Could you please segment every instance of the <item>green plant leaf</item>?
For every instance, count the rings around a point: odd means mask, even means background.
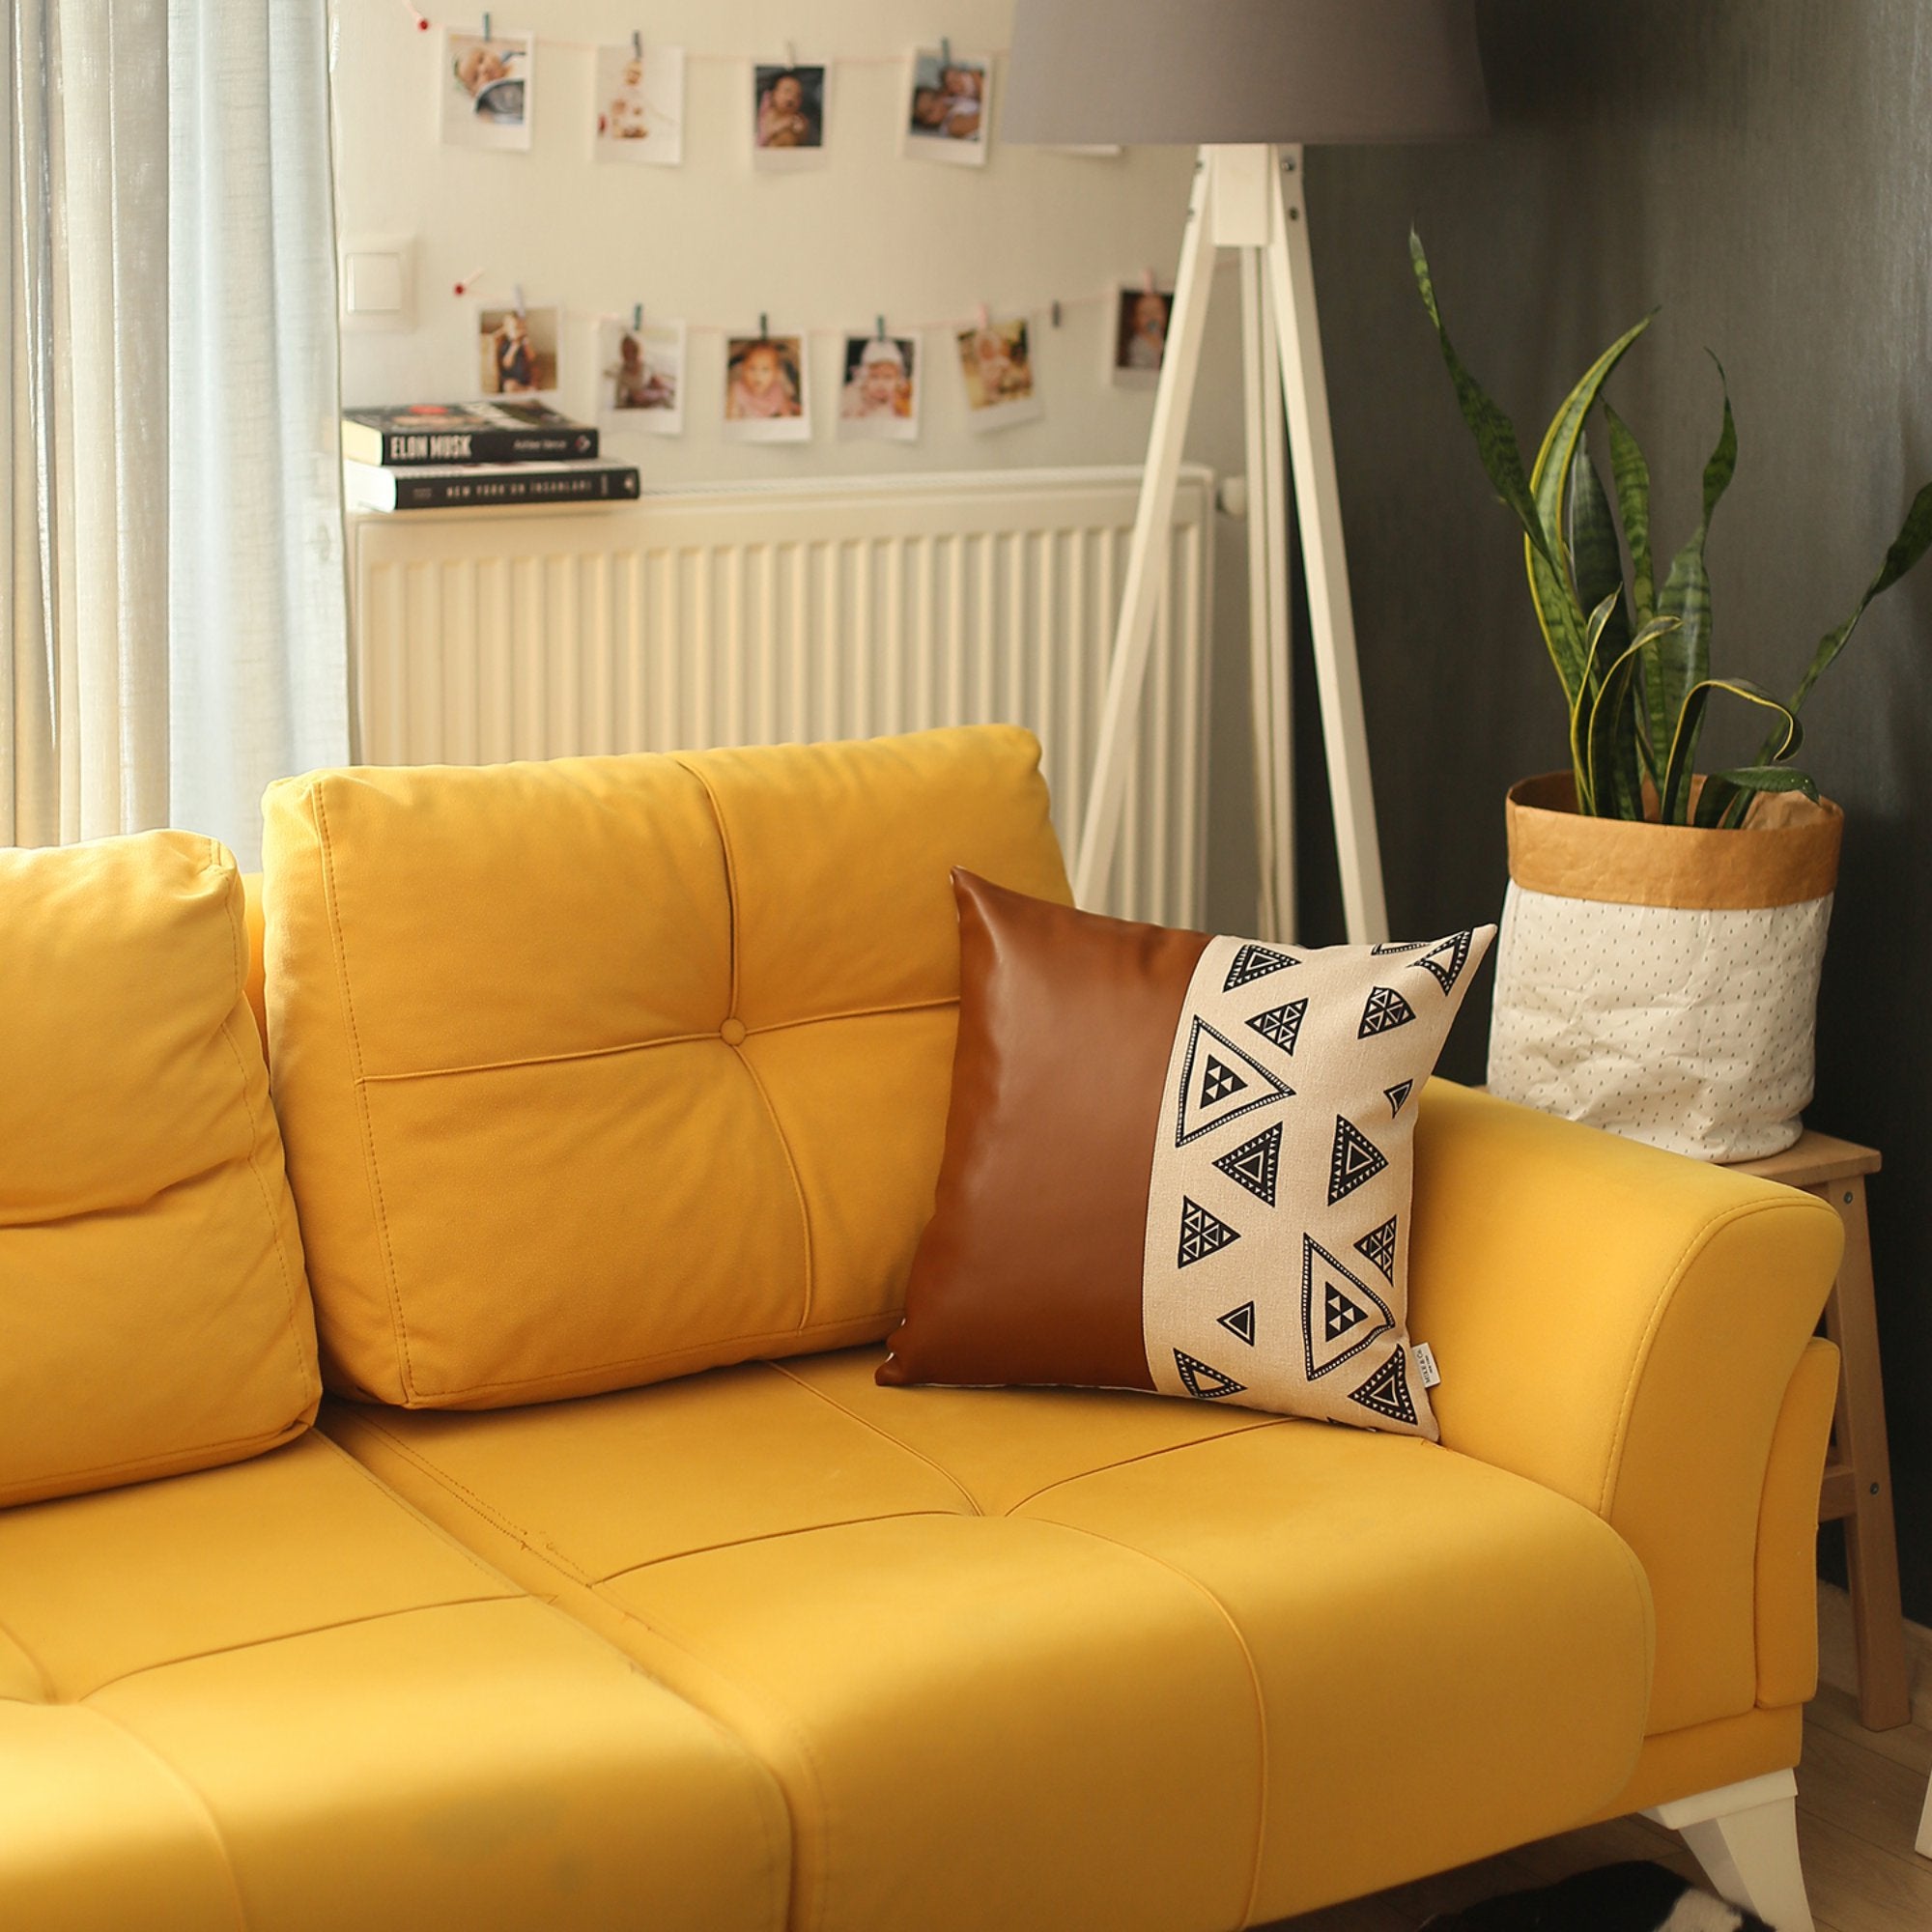
[[[1421,298],[1435,328],[1463,417],[1474,437],[1482,466],[1499,500],[1515,513],[1530,545],[1547,554],[1548,542],[1523,469],[1517,434],[1509,417],[1495,405],[1463,364],[1443,325],[1426,255],[1418,234],[1412,227],[1409,240],[1412,268]]]
[[[1631,639],[1630,616],[1625,603],[1623,566],[1615,521],[1592,459],[1586,434],[1581,440],[1568,502],[1567,540],[1579,607],[1594,612],[1607,599],[1611,608],[1602,630],[1602,661],[1610,662]]]
[[[1639,818],[1644,814],[1635,743],[1637,732],[1634,681],[1645,650],[1679,622],[1675,617],[1659,617],[1646,626],[1613,657],[1602,650],[1588,668],[1595,689],[1585,689],[1572,714],[1573,764],[1577,768],[1578,810],[1592,815]],[[1610,602],[1607,598],[1593,615],[1593,623],[1605,613]]]
[[[1569,693],[1574,696],[1575,680],[1583,674],[1582,597],[1560,541],[1574,461],[1582,435],[1584,422],[1605,381],[1651,322],[1647,315],[1603,352],[1573,388],[1548,426],[1529,478],[1538,520],[1550,541],[1544,546],[1525,543],[1525,563],[1531,590],[1548,647]]]
[[[1685,700],[1691,690],[1709,677],[1712,606],[1705,554],[1712,516],[1737,467],[1737,436],[1722,367],[1718,363],[1723,410],[1719,437],[1704,470],[1701,519],[1695,531],[1677,554],[1657,603],[1659,614],[1675,614],[1683,621],[1674,636],[1661,644],[1645,667],[1647,705],[1654,752],[1661,755],[1667,744],[1674,757],[1683,729]],[[1681,753],[1689,765],[1693,763],[1702,716],[1701,706]],[[1683,823],[1681,816],[1673,815],[1668,796],[1660,796],[1663,823]],[[1682,805],[1689,794],[1679,793],[1677,802]]]
[[[1694,823],[1705,829],[1739,826],[1758,793],[1801,791],[1815,803],[1820,797],[1812,778],[1786,765],[1761,764],[1720,772],[1708,778],[1699,795]]]
[[[1932,546],[1932,482],[1919,488],[1896,537],[1889,548],[1880,568],[1848,617],[1823,639],[1790,703],[1793,712],[1801,708],[1817,679],[1842,650],[1869,604],[1912,569]]]
[[[1797,716],[1784,703],[1751,681],[1740,678],[1703,679],[1685,696],[1660,790],[1661,817],[1665,824],[1689,823],[1692,757],[1711,695],[1721,691],[1777,714],[1782,723],[1769,756],[1758,761],[1759,767],[1780,762],[1796,753],[1804,737]]]
[[[1650,543],[1650,476],[1647,463],[1632,432],[1605,400],[1603,408],[1609,434],[1613,479],[1624,537],[1630,548],[1632,567],[1632,601],[1637,625],[1647,623],[1655,613],[1653,566]]]
[[[1587,815],[1595,814],[1596,806],[1589,779],[1587,746],[1595,696],[1601,682],[1597,668],[1606,630],[1619,602],[1620,587],[1602,598],[1591,613],[1586,626],[1586,647],[1582,676],[1569,708],[1570,744],[1577,811]]]

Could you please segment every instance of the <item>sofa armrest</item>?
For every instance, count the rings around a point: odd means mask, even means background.
[[[1635,1551],[1651,1581],[1658,1629],[1649,1731],[1656,1733],[1750,1710],[1756,1700],[1755,1580],[1761,1506],[1779,1412],[1834,1275],[1843,1243],[1838,1216],[1814,1197],[1548,1117],[1438,1080],[1420,1102],[1409,1262],[1411,1332],[1433,1347],[1443,1379],[1433,1395],[1444,1444],[1563,1492],[1607,1520]]]

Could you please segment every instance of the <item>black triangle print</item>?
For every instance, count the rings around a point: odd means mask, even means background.
[[[1306,1373],[1310,1382],[1327,1375],[1394,1326],[1393,1314],[1378,1293],[1305,1234],[1301,1307]]]
[[[1248,943],[1240,946],[1236,954],[1224,981],[1223,992],[1231,992],[1272,973],[1292,967],[1299,963],[1296,957],[1259,944]]]
[[[1306,1012],[1308,1002],[1305,998],[1274,1008],[1247,1019],[1246,1025],[1288,1055],[1293,1054],[1301,1024]]]
[[[1338,1116],[1331,1156],[1331,1173],[1328,1193],[1328,1205],[1332,1206],[1383,1171],[1387,1165],[1386,1157],[1345,1117]]]
[[[1413,1090],[1413,1080],[1406,1080],[1384,1090],[1385,1096],[1390,1102],[1392,1119],[1399,1115],[1404,1105]]]
[[[1350,1392],[1350,1400],[1378,1414],[1411,1427],[1418,1427],[1418,1417],[1407,1385],[1404,1362],[1405,1350],[1399,1346],[1387,1361],[1357,1388]]]
[[[1371,1037],[1406,1024],[1415,1018],[1414,1010],[1400,993],[1390,987],[1373,986],[1368,996],[1358,1030],[1358,1038]]]
[[[1425,942],[1404,943],[1387,942],[1375,945],[1371,950],[1374,955],[1389,955],[1422,951],[1429,943]]]
[[[1393,1285],[1397,1243],[1398,1216],[1393,1215],[1369,1235],[1356,1241],[1353,1247],[1367,1260]]]
[[[1256,1323],[1256,1304],[1250,1301],[1216,1318],[1218,1323],[1250,1347],[1254,1346]]]
[[[1409,964],[1428,970],[1439,982],[1445,995],[1451,991],[1467,962],[1473,940],[1473,930],[1464,930],[1436,943]]]
[[[1258,1108],[1293,1095],[1293,1090],[1241,1048],[1197,1015],[1191,1018],[1191,1031],[1182,1065],[1175,1145],[1181,1146]]]
[[[1245,1392],[1243,1385],[1177,1348],[1174,1351],[1178,1373],[1189,1395],[1206,1400],[1211,1400]]]
[[[1239,1238],[1238,1232],[1188,1198],[1183,1196],[1182,1211],[1177,1262],[1177,1268],[1188,1267]]]
[[[1248,1083],[1209,1053],[1205,1056],[1205,1065],[1202,1075],[1199,1099],[1202,1109],[1210,1108],[1247,1088]]]
[[[1214,1167],[1270,1208],[1275,1207],[1283,1125],[1278,1122],[1214,1161]]]

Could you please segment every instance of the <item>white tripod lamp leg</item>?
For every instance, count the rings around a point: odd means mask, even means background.
[[[1290,620],[1287,552],[1288,506],[1281,387],[1275,332],[1267,306],[1261,247],[1240,249],[1249,591],[1249,699],[1259,888],[1257,932],[1265,939],[1280,941],[1293,935],[1295,912],[1292,777]]]
[[[1213,249],[1211,210],[1214,170],[1205,150],[1198,163],[1156,392],[1150,446],[1138,505],[1073,881],[1076,903],[1092,909],[1105,891],[1117,842],[1130,762],[1138,737],[1147,663],[1170,551],[1174,497],[1200,356],[1211,282]]]
[[[1285,146],[1271,182],[1272,203],[1267,259],[1278,334],[1313,647],[1321,700],[1347,930],[1351,943],[1381,942],[1389,937],[1330,419],[1301,186],[1301,149]]]
[[[1927,1795],[1916,1841],[1916,1849],[1920,1856],[1932,1860],[1932,1782],[1928,1782]]]

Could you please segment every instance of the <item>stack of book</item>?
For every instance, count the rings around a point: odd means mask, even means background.
[[[599,459],[599,432],[536,403],[479,402],[346,411],[342,427],[346,503],[351,511],[388,511],[638,499],[641,483],[636,467]]]

